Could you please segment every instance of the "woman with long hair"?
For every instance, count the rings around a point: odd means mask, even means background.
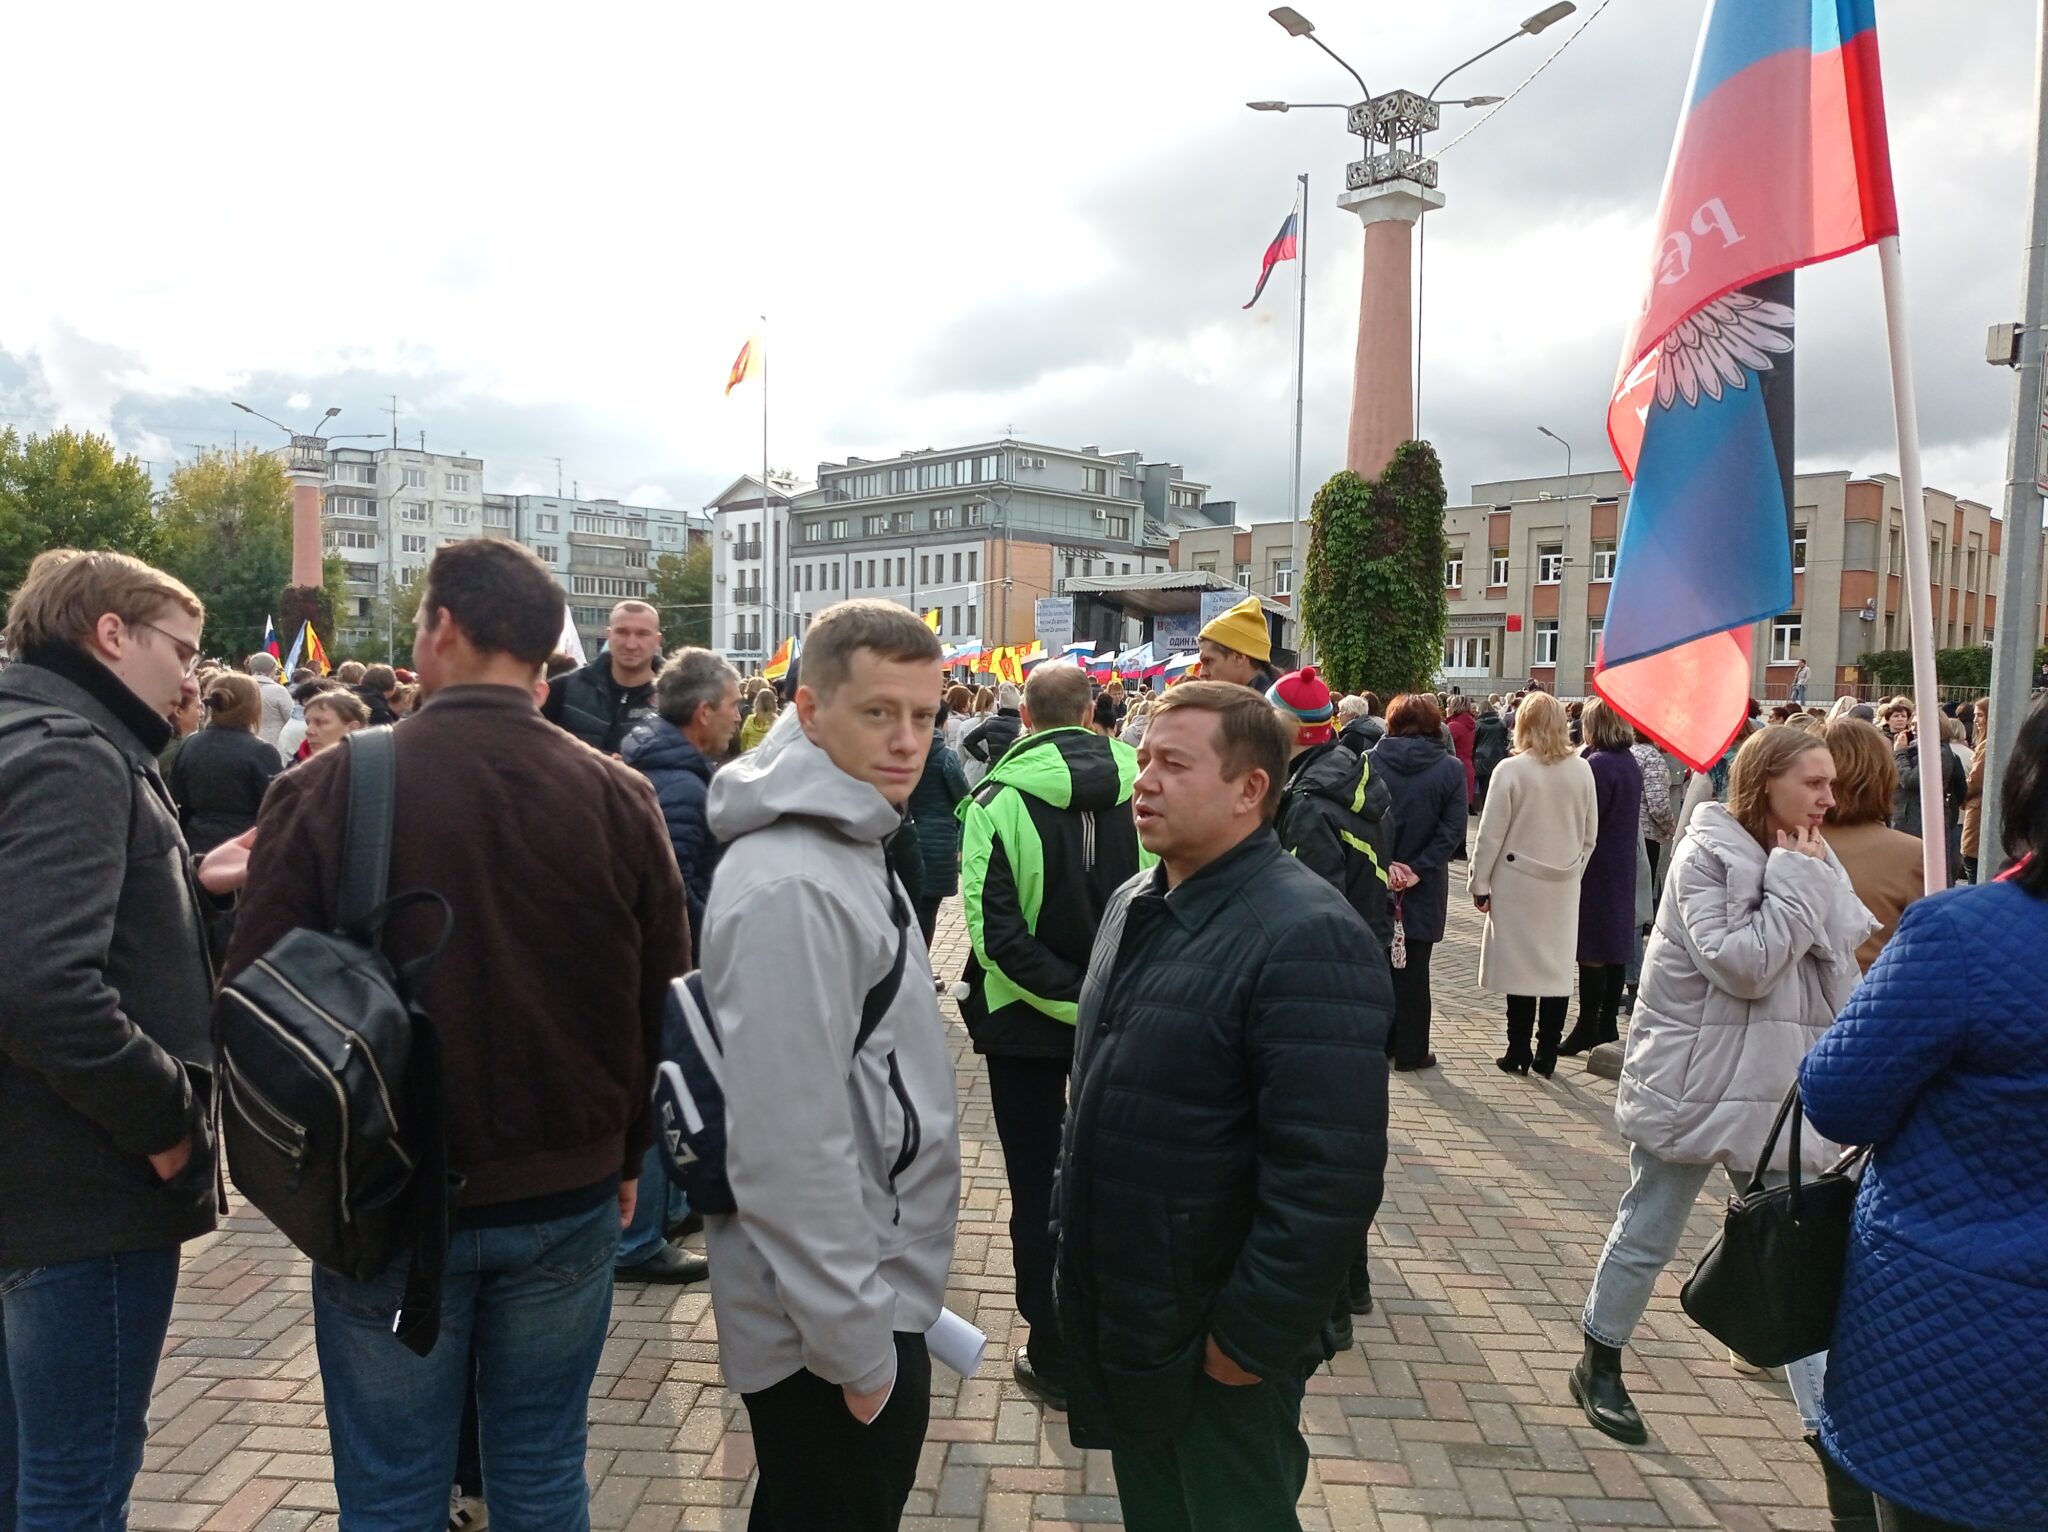
[[[762,685],[754,694],[749,716],[742,722],[739,733],[739,751],[744,754],[759,745],[773,727],[780,710],[777,695],[771,686]]]
[[[1827,1375],[1818,1449],[1831,1464],[1830,1505],[1839,1501],[1838,1475],[1876,1493],[1877,1526],[1899,1532],[2048,1527],[2048,1186],[2040,1172],[2048,1156],[2048,922],[2048,711],[2036,707],[2020,728],[2001,793],[2004,851],[2019,864],[1998,882],[1940,893],[1907,909],[1893,939],[1800,1070],[1803,1110],[1830,1139],[1874,1146],[1856,1206]]]
[[[1477,973],[1480,988],[1506,995],[1508,1048],[1496,1065],[1507,1073],[1553,1075],[1576,971],[1582,879],[1599,832],[1596,785],[1592,770],[1573,748],[1564,707],[1549,693],[1532,693],[1515,712],[1514,754],[1495,770],[1470,861],[1467,890],[1486,918]],[[1632,835],[1636,810],[1632,805],[1628,821]]]
[[[1605,701],[1590,699],[1582,711],[1583,756],[1593,773],[1596,802],[1596,839],[1580,885],[1577,955],[1581,1009],[1571,1034],[1557,1049],[1559,1056],[1575,1056],[1594,1046],[1618,1039],[1618,1017],[1627,970],[1635,952],[1638,869],[1644,858],[1642,834],[1643,770],[1634,753],[1635,736],[1631,725]]]
[[[1747,1183],[1776,1112],[1803,1058],[1850,996],[1857,978],[1856,949],[1874,924],[1821,832],[1834,798],[1836,767],[1824,740],[1785,726],[1768,726],[1749,736],[1732,764],[1727,802],[1701,804],[1675,854],[1646,954],[1615,1107],[1616,1126],[1630,1145],[1631,1179],[1598,1262],[1583,1311],[1584,1348],[1569,1385],[1593,1426],[1618,1440],[1640,1445],[1649,1434],[1622,1380],[1619,1358],[1647,1307],[1656,1280],[1676,1254],[1689,1216],[1715,1164],[1723,1166],[1738,1189]],[[1826,1359],[1822,1354],[1787,1368],[1794,1397],[1810,1429],[1816,1423]],[[1818,1174],[1840,1151],[1814,1131],[1801,1139],[1801,1170]],[[1766,1177],[1782,1183],[1789,1135]]]

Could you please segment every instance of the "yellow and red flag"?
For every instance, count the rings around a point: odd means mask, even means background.
[[[940,631],[941,619],[941,610],[938,606],[926,611],[923,615],[923,620],[927,627],[935,634]]]
[[[793,651],[793,640],[786,637],[778,647],[763,668],[761,674],[764,679],[771,681],[780,680],[786,677],[791,663]]]
[[[323,677],[331,674],[331,667],[318,634],[308,623],[305,630],[306,644],[305,657],[306,663],[316,670]]]
[[[724,392],[727,397],[740,384],[759,375],[763,365],[763,348],[759,336],[753,336],[746,341],[732,365]]]

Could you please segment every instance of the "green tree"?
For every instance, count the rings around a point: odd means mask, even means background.
[[[150,478],[132,456],[117,457],[111,441],[102,436],[62,429],[43,436],[21,436],[11,428],[0,429],[0,616],[8,595],[18,587],[35,555],[55,546],[117,551],[148,559],[156,556],[157,525],[152,515]]]
[[[424,590],[423,578],[408,585],[391,579],[376,603],[368,623],[372,634],[369,639],[351,646],[346,654],[329,651],[336,664],[347,658],[410,667],[419,603]]]
[[[698,544],[686,554],[663,554],[651,565],[649,599],[659,612],[665,651],[687,646],[708,647],[711,641],[712,550],[708,542]]]
[[[272,618],[291,571],[290,484],[284,465],[275,456],[248,449],[238,452],[210,452],[174,471],[160,511],[161,564],[189,585],[208,606],[204,642],[206,652],[235,661],[260,647],[266,618]],[[289,647],[292,634],[280,630],[280,644]]]
[[[1441,665],[1448,607],[1444,584],[1446,494],[1439,459],[1428,442],[1404,442],[1379,478],[1369,483],[1347,469],[1332,477],[1314,497],[1302,617],[1331,686],[1346,692],[1369,688],[1384,696],[1432,688]]]

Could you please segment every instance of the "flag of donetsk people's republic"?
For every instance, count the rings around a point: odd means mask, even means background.
[[[763,352],[760,338],[754,335],[745,342],[732,365],[724,392],[727,397],[741,383],[758,375],[761,369]]]
[[[1651,737],[1702,771],[1719,759],[1742,725],[1750,686],[1752,625],[1789,609],[1795,596],[1790,549],[1792,270],[1867,246],[1897,230],[1872,0],[1711,0],[1661,198],[1650,292],[1627,336],[1608,416],[1609,438],[1632,488],[1594,681],[1596,691]]]
[[[1247,310],[1254,306],[1263,292],[1274,266],[1281,261],[1297,258],[1297,212],[1290,211],[1265,253],[1260,274],[1252,299],[1242,306]]]

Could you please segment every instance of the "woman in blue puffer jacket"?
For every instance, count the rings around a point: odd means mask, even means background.
[[[1878,1497],[1879,1528],[2038,1532],[2048,1525],[2048,1080],[2048,724],[2048,710],[2036,708],[2020,731],[2002,795],[2005,850],[2023,860],[2002,882],[1940,893],[1912,905],[1839,1018],[1802,1064],[1804,1114],[1827,1138],[1875,1147],[1855,1208],[1846,1274],[1825,1384],[1822,1437],[1829,1454]]]

